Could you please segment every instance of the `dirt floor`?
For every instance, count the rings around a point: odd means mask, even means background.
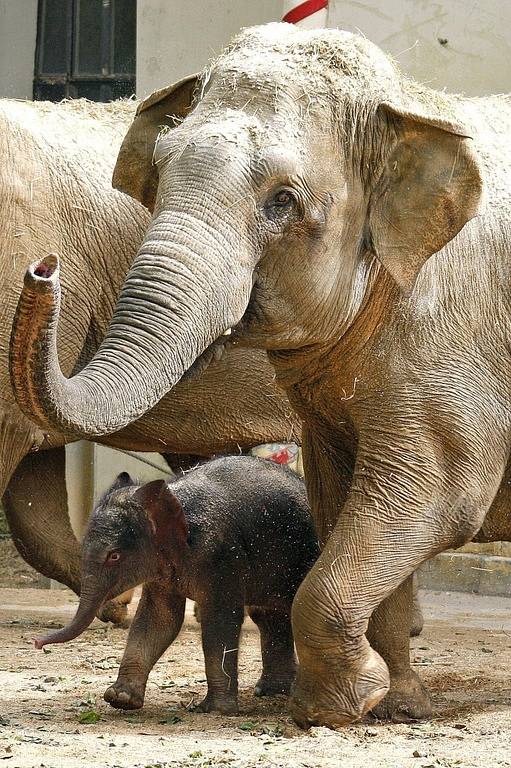
[[[108,628],[97,622],[75,643],[49,648],[47,653],[34,651],[31,638],[45,628],[58,626],[72,615],[77,600],[66,590],[16,589],[4,588],[0,590],[0,684],[3,693],[0,714],[0,761],[17,768],[100,767],[228,766],[250,768],[277,766],[372,768],[376,766],[426,768],[458,766],[511,766],[511,599],[483,598],[458,594],[424,593],[423,600],[427,621],[423,635],[413,641],[413,660],[433,694],[436,715],[431,722],[406,725],[380,724],[370,720],[335,734],[321,727],[304,734],[287,718],[285,698],[262,700],[254,697],[251,691],[259,672],[258,634],[249,620],[245,624],[240,668],[241,716],[235,717],[197,714],[190,710],[206,691],[197,623],[189,613],[183,632],[152,673],[144,709],[133,714],[113,710],[101,699],[105,689],[114,679],[126,636],[125,630]]]

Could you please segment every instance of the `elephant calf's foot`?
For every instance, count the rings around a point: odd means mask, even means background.
[[[130,620],[128,616],[128,607],[126,603],[114,600],[110,600],[103,605],[97,615],[100,620],[106,623],[110,622],[116,626],[122,628],[127,628],[130,624]]]
[[[237,697],[222,695],[208,693],[202,702],[195,707],[195,711],[207,713],[216,712],[226,715],[238,715],[239,711]]]
[[[281,673],[273,675],[263,673],[255,686],[254,691],[255,695],[260,697],[264,696],[289,695],[293,683],[295,678],[296,670],[294,669],[285,674]]]
[[[108,702],[114,708],[126,710],[132,710],[142,708],[144,702],[145,686],[128,680],[117,680],[114,684],[107,689],[104,694],[104,700]]]
[[[402,723],[424,719],[428,719],[433,712],[429,695],[418,676],[411,669],[405,676],[391,678],[391,686],[386,696],[372,710],[372,714],[381,720],[388,720],[398,723]]]

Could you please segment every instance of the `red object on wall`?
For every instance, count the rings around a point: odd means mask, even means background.
[[[283,20],[285,22],[297,24],[304,19],[319,11],[328,7],[328,0],[304,0],[306,1],[299,4],[284,15]]]

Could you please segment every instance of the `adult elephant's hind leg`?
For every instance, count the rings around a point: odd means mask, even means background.
[[[70,524],[65,476],[65,447],[32,453],[23,458],[12,475],[3,497],[4,508],[15,546],[25,561],[40,573],[66,585],[77,594],[80,595],[81,546],[75,536]],[[118,624],[126,623],[127,606],[121,597],[104,605],[99,618]]]
[[[417,572],[415,572],[412,577],[412,602],[410,636],[415,637],[419,636],[422,632],[424,624],[424,618],[420,602]]]
[[[412,628],[414,596],[413,581],[414,576],[410,576],[388,597],[379,605],[373,613],[369,623],[367,637],[371,645],[386,661],[390,675],[390,688],[383,700],[372,710],[374,715],[381,719],[403,722],[431,717],[431,703],[428,693],[415,672],[411,669],[409,655],[409,640]]]
[[[74,534],[69,521],[65,480],[65,449],[64,447],[28,454],[19,464],[12,476],[3,497],[3,504],[15,546],[23,559],[41,574],[65,584],[76,593],[80,594],[80,575],[81,547]]]

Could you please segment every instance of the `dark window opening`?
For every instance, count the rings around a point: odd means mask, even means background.
[[[37,37],[33,97],[37,100],[59,101],[64,98],[84,98],[105,102],[122,97],[129,97],[135,93],[136,27],[136,0],[39,0]]]

